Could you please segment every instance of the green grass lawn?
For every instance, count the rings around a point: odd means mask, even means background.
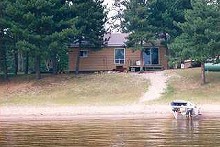
[[[40,80],[35,80],[32,75],[27,77],[23,75],[15,78],[12,78],[9,82],[0,84],[0,104],[3,105],[61,105],[113,105],[130,104],[138,101],[140,96],[147,90],[148,86],[148,81],[138,76],[133,75],[125,73],[113,73],[109,74],[105,73],[103,74],[82,74],[78,76],[70,75],[45,76]]]
[[[162,98],[156,101],[153,102],[156,103],[161,103],[166,104],[175,99],[179,99],[188,100],[194,102],[198,104],[220,104],[220,72],[207,72],[206,74],[207,80],[207,84],[203,85],[200,84],[200,68],[191,68],[193,69],[188,69],[168,70],[166,73],[171,77],[168,82],[168,87]]]

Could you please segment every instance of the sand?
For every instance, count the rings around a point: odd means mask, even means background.
[[[153,119],[151,118],[157,119],[155,118],[162,119],[173,118],[170,106],[168,105],[126,105],[124,106],[61,106],[46,106],[42,107],[42,106],[37,107],[29,106],[4,106],[0,108],[0,121],[7,121],[30,120],[64,120],[85,119],[102,119],[109,118],[113,119],[136,118],[148,118]],[[220,118],[220,107],[217,105],[201,105],[201,114],[202,112],[201,118],[204,119]]]

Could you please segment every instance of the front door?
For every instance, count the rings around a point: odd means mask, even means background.
[[[150,48],[148,48],[144,49],[143,57],[144,59],[144,65],[155,65],[159,64],[159,57],[158,48],[154,47]]]

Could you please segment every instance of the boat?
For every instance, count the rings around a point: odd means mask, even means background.
[[[188,118],[186,119],[191,119],[195,117],[199,117],[197,116],[201,115],[200,110],[200,108],[199,108],[194,104],[188,101],[182,100],[175,100],[170,103],[174,117],[176,118],[174,119],[183,119]]]

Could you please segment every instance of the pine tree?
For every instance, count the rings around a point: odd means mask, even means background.
[[[42,0],[11,0],[11,4],[7,6],[8,12],[12,19],[13,25],[12,29],[18,38],[18,40],[16,44],[19,49],[26,53],[27,62],[26,73],[28,69],[28,63],[29,57],[34,58],[35,62],[35,66],[36,78],[39,79],[41,78],[40,70],[41,60],[48,58],[52,58],[53,64],[53,73],[57,73],[57,63],[59,56],[65,52],[67,47],[68,36],[71,34],[74,34],[74,27],[70,27],[75,24],[74,23],[75,12],[71,9],[67,1],[53,0],[46,0],[48,1]]]
[[[154,27],[150,24],[149,19],[148,19],[150,15],[149,10],[149,5],[148,1],[142,0],[131,0],[128,2],[123,2],[122,4],[125,6],[123,22],[122,23],[123,31],[129,33],[128,40],[126,43],[128,47],[133,47],[134,49],[141,50],[141,71],[143,71],[143,47],[144,43],[148,42],[154,37],[153,30],[154,32]]]
[[[176,58],[189,59],[190,59],[201,62],[201,82],[202,84],[206,83],[204,64],[208,58],[214,58],[218,55],[220,54],[220,18],[219,3],[216,3],[216,1],[210,1],[202,0],[200,1],[192,0],[192,9],[186,11],[185,16],[186,21],[183,23],[178,23],[179,28],[184,32],[181,35],[177,37],[171,47],[173,49],[176,51]]]
[[[171,37],[168,39],[172,39],[170,41],[172,40],[181,33],[181,29],[176,26],[174,22],[178,22],[183,23],[185,20],[184,15],[184,11],[188,9],[191,9],[191,5],[190,0],[152,0],[152,2],[150,4],[150,16],[149,18],[152,25],[156,28],[156,32],[154,33],[159,33],[157,34],[163,33],[166,41],[168,38],[165,37]],[[167,33],[170,36],[166,36]]]
[[[8,53],[10,49],[11,38],[10,25],[11,27],[10,20],[10,19],[7,14],[6,9],[7,4],[8,6],[8,1],[4,0],[6,1],[0,1],[0,72],[3,71],[4,75],[4,79],[6,79],[7,81],[8,76],[8,72],[7,57],[7,53]]]
[[[106,19],[106,15],[104,11],[104,6],[102,6],[103,0],[73,0],[72,8],[79,11],[76,12],[77,17],[75,25],[75,27],[77,31],[75,36],[73,36],[72,40],[74,43],[79,45],[75,69],[75,74],[79,74],[80,55],[80,51],[81,49],[86,47],[95,50],[101,49],[101,47],[103,44],[103,38],[105,31],[104,26]]]

